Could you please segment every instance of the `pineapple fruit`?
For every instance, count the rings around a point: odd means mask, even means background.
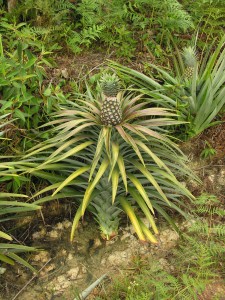
[[[112,203],[112,197],[111,186],[108,181],[108,178],[104,177],[105,178],[102,178],[99,185],[98,186],[98,192],[96,196],[92,199],[91,205],[94,209],[93,213],[95,216],[97,222],[98,222],[101,232],[101,234],[103,238],[108,240],[117,234],[119,225],[119,214],[121,213],[121,209],[118,207],[117,202]]]
[[[122,114],[120,104],[117,98],[117,95],[120,90],[120,85],[119,78],[115,75],[117,74],[109,74],[107,73],[102,76],[100,81],[101,87],[103,94],[104,97],[101,110],[101,120],[104,125],[111,126],[115,126],[121,123],[122,119]]]
[[[196,52],[194,47],[188,46],[190,47],[185,47],[183,50],[183,54],[184,62],[186,67],[183,75],[185,79],[190,80],[192,78],[194,70],[194,68],[197,62],[197,57]]]

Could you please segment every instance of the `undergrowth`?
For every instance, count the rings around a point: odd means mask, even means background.
[[[223,286],[225,255],[224,241],[225,229],[222,225],[225,213],[220,201],[214,195],[202,194],[196,201],[196,206],[193,212],[198,215],[189,222],[177,248],[171,250],[170,254],[163,258],[162,264],[162,257],[154,258],[151,256],[141,257],[130,266],[130,271],[113,280],[112,284],[105,286],[101,291],[96,299],[109,299],[116,300],[120,299],[133,300],[162,300],[205,299],[206,288],[216,283]],[[221,291],[225,292],[222,287],[220,292],[214,288],[212,299],[222,299]]]

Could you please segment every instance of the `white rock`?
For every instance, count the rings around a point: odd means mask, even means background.
[[[70,220],[66,220],[62,222],[62,223],[64,227],[64,228],[68,229],[68,228],[72,227],[72,222],[68,221]]]
[[[128,249],[125,251],[115,251],[113,254],[109,255],[108,259],[108,263],[111,265],[119,265],[126,262],[128,263],[128,262],[132,255],[131,251]]]
[[[0,267],[0,275],[4,274],[6,270],[6,268],[4,268]]]
[[[45,263],[46,262],[50,259],[50,256],[48,252],[46,251],[42,251],[32,257],[32,259],[33,261]]]
[[[46,234],[46,230],[47,229],[43,228],[41,230],[32,234],[32,236],[33,240],[38,239],[39,239],[43,238]]]
[[[53,230],[49,232],[48,233],[47,235],[52,239],[58,239],[60,236],[59,232],[57,230]]]
[[[69,261],[74,259],[74,256],[70,253],[69,252],[67,259]]]
[[[70,269],[67,273],[67,275],[71,280],[75,280],[77,278],[79,271],[79,267],[77,267]]]
[[[63,230],[64,228],[63,223],[60,222],[56,224],[55,228],[59,230]]]

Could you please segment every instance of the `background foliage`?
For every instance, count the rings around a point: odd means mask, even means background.
[[[195,30],[199,31],[201,41],[200,46],[204,48],[204,42],[208,39],[212,39],[216,36],[221,36],[223,32],[224,26],[223,21],[225,13],[224,8],[224,0],[218,1],[210,1],[200,0],[192,2],[188,1],[182,1],[182,3],[176,0],[159,1],[131,0],[133,1],[121,0],[106,2],[102,0],[82,0],[72,3],[67,0],[62,0],[58,1],[52,0],[43,1],[25,0],[17,5],[16,9],[10,13],[6,13],[3,9],[0,12],[2,18],[0,28],[6,24],[14,24],[17,28],[17,33],[21,36],[41,41],[47,49],[58,49],[66,48],[74,53],[79,53],[85,49],[97,47],[101,51],[101,44],[107,47],[110,52],[115,50],[117,55],[129,58],[135,57],[140,52],[148,52],[157,57],[166,51],[171,51],[170,35],[176,36],[181,42],[183,38],[191,38],[189,34]]]

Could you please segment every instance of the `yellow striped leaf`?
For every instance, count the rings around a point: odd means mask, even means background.
[[[98,182],[101,178],[102,176],[105,172],[109,164],[109,161],[106,159],[104,159],[97,173],[93,182],[89,183],[88,188],[87,188],[85,193],[84,196],[82,203],[82,215],[84,215],[84,213],[89,202],[89,200],[94,189]]]
[[[138,191],[145,201],[145,202],[149,208],[152,212],[154,215],[154,210],[152,206],[151,202],[144,188],[140,182],[136,177],[129,173],[128,176],[129,178],[137,189]]]
[[[170,203],[167,198],[166,196],[160,187],[155,179],[149,171],[139,163],[138,163],[134,161],[131,162],[142,172],[142,173],[152,184],[162,197],[170,206]]]
[[[112,203],[114,203],[117,192],[119,179],[119,172],[117,168],[115,168],[112,173]]]
[[[155,237],[147,227],[141,220],[142,219],[138,219],[140,226],[143,232],[149,241],[155,244],[157,244],[158,243]]]
[[[120,155],[119,154],[117,161],[118,166],[121,173],[122,178],[125,188],[127,194],[127,179],[125,167],[124,161],[122,156]]]
[[[149,222],[152,227],[153,230],[155,234],[157,234],[159,233],[153,217],[143,199],[135,190],[134,188],[130,187],[129,186],[128,190],[131,195],[133,198],[138,204],[142,210]]]
[[[90,166],[85,166],[80,168],[74,172],[68,177],[67,178],[67,179],[63,181],[52,195],[53,196],[55,195],[62,189],[71,182],[71,181],[85,172],[90,169]]]
[[[75,215],[72,226],[70,237],[70,241],[72,242],[74,237],[75,231],[77,229],[79,221],[82,216],[82,204],[81,204],[78,209]]]
[[[146,241],[145,237],[142,230],[137,218],[134,212],[134,211],[129,203],[125,198],[125,197],[120,196],[119,199],[120,202],[124,210],[127,214],[130,220],[133,225],[136,232],[138,236],[141,241]]]

